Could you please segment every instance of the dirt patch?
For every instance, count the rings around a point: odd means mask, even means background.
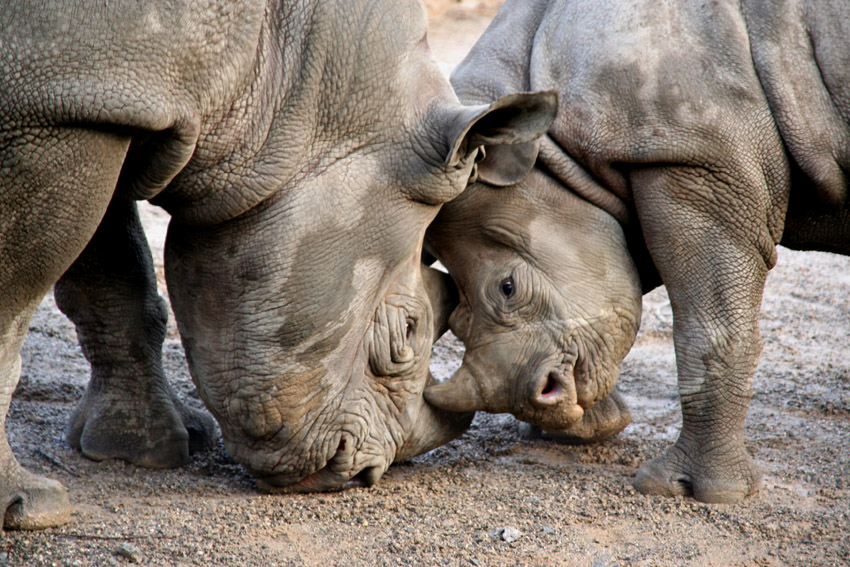
[[[274,496],[258,494],[252,480],[220,448],[195,456],[186,468],[170,471],[150,471],[120,462],[94,463],[68,447],[63,438],[64,424],[87,382],[88,367],[79,350],[73,329],[48,297],[34,318],[24,352],[24,372],[7,421],[11,446],[25,467],[65,483],[76,511],[69,525],[37,533],[5,532],[0,539],[0,565],[53,566],[122,565],[137,560],[143,565],[349,566],[448,565],[452,566],[573,565],[592,567],[644,565],[771,566],[847,565],[850,560],[850,450],[850,316],[850,259],[826,254],[781,251],[778,266],[769,277],[761,322],[765,345],[747,425],[749,448],[766,473],[762,492],[737,505],[706,505],[683,499],[651,498],[635,493],[630,482],[638,466],[674,441],[680,423],[669,303],[663,289],[646,296],[641,334],[623,366],[622,387],[634,413],[634,423],[612,441],[576,448],[523,436],[513,418],[479,414],[468,432],[458,440],[408,462],[394,465],[377,486],[326,494]],[[498,1],[455,4],[432,22],[431,46],[439,62],[449,70],[487,24]],[[166,369],[186,403],[201,406],[187,373],[183,353],[173,328],[165,347]],[[462,346],[449,337],[435,347],[434,373],[446,377],[459,363]],[[165,216],[157,209],[144,208],[153,248],[160,254]]]

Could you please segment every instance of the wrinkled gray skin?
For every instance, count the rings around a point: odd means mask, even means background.
[[[850,17],[845,1],[787,1],[575,0],[564,2],[510,0],[451,79],[464,103],[485,103],[513,90],[556,90],[559,96],[559,117],[539,146],[487,147],[487,158],[479,164],[480,181],[443,209],[426,237],[426,247],[446,264],[459,286],[460,304],[449,325],[468,345],[463,365],[452,381],[426,389],[426,399],[445,409],[509,411],[530,422],[577,439],[601,438],[628,421],[628,411],[612,390],[623,358],[633,342],[640,317],[640,294],[664,281],[671,299],[683,426],[676,444],[641,468],[634,483],[644,494],[687,494],[706,502],[735,502],[759,488],[761,472],[744,447],[744,422],[752,390],[752,377],[761,349],[758,320],[766,272],[776,263],[776,245],[850,253],[850,221],[846,172],[850,170]],[[529,174],[518,164],[539,149],[538,163]]]
[[[444,329],[454,292],[438,274],[420,265],[422,237],[441,205],[464,189],[480,146],[486,142],[526,143],[545,132],[556,112],[554,95],[512,95],[492,105],[461,106],[429,54],[424,10],[419,1],[161,2],[58,0],[0,6],[0,262],[0,418],[3,422],[20,372],[20,349],[32,311],[53,284],[60,308],[75,322],[84,354],[92,364],[92,379],[66,430],[67,440],[93,459],[120,458],[152,468],[184,464],[190,449],[207,445],[215,435],[211,417],[182,408],[164,378],[160,358],[167,311],[156,290],[150,255],[133,201],[148,198],[172,214],[166,245],[167,284],[194,381],[221,429],[227,449],[255,475],[262,489],[332,490],[352,479],[373,484],[394,460],[407,458],[453,438],[468,425],[471,415],[447,414],[423,402],[431,344]],[[41,528],[67,521],[71,510],[63,486],[25,471],[12,456],[4,428],[0,429],[0,504],[6,528]]]

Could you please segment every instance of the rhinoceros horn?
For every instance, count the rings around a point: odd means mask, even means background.
[[[443,383],[427,387],[424,392],[424,396],[429,403],[441,409],[456,412],[468,412],[489,409],[478,381],[468,369],[462,365],[449,380]]]

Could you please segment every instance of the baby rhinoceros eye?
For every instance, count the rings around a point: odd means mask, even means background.
[[[500,284],[500,289],[505,298],[509,298],[513,295],[515,290],[515,286],[514,281],[512,277],[506,277]]]

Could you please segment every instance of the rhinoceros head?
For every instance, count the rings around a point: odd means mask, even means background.
[[[638,277],[617,220],[577,196],[538,168],[527,175],[510,164],[516,160],[513,151],[493,151],[481,166],[483,183],[472,184],[458,199],[445,206],[425,237],[429,250],[441,260],[458,284],[460,303],[450,319],[451,329],[467,346],[462,366],[446,383],[426,388],[425,398],[438,407],[455,411],[510,412],[520,419],[552,431],[567,430],[582,418],[584,411],[606,396],[617,382],[621,362],[633,344],[640,320],[641,294]],[[499,159],[497,171],[485,171],[490,159]]]
[[[489,141],[524,142],[543,134],[555,115],[555,95],[512,95],[486,106],[461,106],[430,54],[425,40],[425,13],[417,2],[352,3],[350,17],[369,27],[352,33],[329,30],[327,20],[310,30],[325,34],[329,45],[318,55],[310,55],[298,83],[283,101],[273,101],[276,113],[266,135],[267,171],[275,171],[277,160],[301,159],[295,175],[269,181],[280,186],[254,206],[234,218],[205,227],[173,220],[168,233],[166,267],[171,297],[192,374],[200,394],[220,424],[227,449],[269,489],[294,485],[296,489],[319,490],[338,487],[353,479],[373,484],[393,462],[433,448],[462,432],[472,416],[449,414],[427,404],[421,394],[430,378],[428,366],[431,347],[450,311],[445,279],[420,264],[424,232],[442,204],[457,196],[467,184],[480,146]]]

